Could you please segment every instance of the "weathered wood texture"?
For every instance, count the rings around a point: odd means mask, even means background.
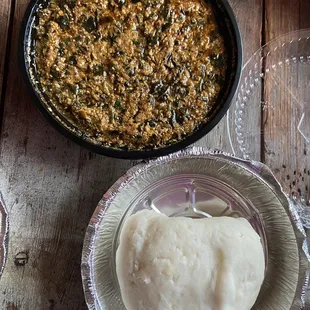
[[[266,0],[264,21],[265,25],[265,33],[264,31],[265,43],[279,36],[289,32],[310,27],[309,11],[310,11],[310,1],[298,0],[291,1],[287,0]]]
[[[5,63],[6,58],[7,54],[8,38],[8,34],[10,21],[11,5],[11,1],[9,0],[2,0],[0,4],[0,57],[0,98],[2,98],[3,82]]]
[[[263,0],[242,1],[234,0],[235,1],[230,1],[236,15],[239,25],[243,42],[244,64],[254,52],[259,49],[261,45],[262,23],[262,14]],[[232,150],[227,135],[227,131],[226,116],[220,122],[212,131],[213,132],[200,140],[197,144],[201,146],[206,146],[212,148],[217,148],[232,154]],[[258,159],[260,155],[260,144],[254,146]],[[254,109],[253,113],[260,113],[260,107]],[[257,130],[260,131],[260,122],[255,124]]]

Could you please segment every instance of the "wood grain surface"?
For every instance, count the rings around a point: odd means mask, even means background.
[[[262,16],[263,0],[233,0],[235,1],[230,1],[238,21],[239,26],[243,42],[244,63],[249,59],[252,54],[260,48],[262,37]],[[227,129],[226,118],[223,118],[217,127],[213,129],[211,133],[199,141],[197,145],[220,149],[229,153],[232,153],[232,151],[227,134]],[[256,159],[260,159],[260,142],[253,148],[255,149]],[[260,113],[260,107],[258,107],[253,109],[252,113]],[[260,123],[256,123],[255,126],[257,131],[260,131]]]
[[[7,85],[6,80],[3,86],[3,79],[7,76],[7,72],[8,68],[6,59],[8,58],[10,51],[9,47],[10,43],[10,36],[8,35],[9,31],[10,21],[12,24],[11,16],[11,12],[15,9],[11,7],[11,0],[2,0],[0,4],[0,60],[0,96],[1,104],[4,104],[5,94],[2,94],[2,91],[5,90]]]
[[[86,309],[82,288],[80,273],[80,259],[85,229],[97,203],[108,187],[135,162],[107,158],[87,151],[65,138],[53,129],[34,107],[21,79],[17,61],[18,38],[20,23],[28,2],[24,0],[13,1],[1,0],[0,7],[0,45],[0,82],[4,78],[3,101],[4,106],[0,142],[0,187],[9,211],[10,223],[9,250],[7,264],[0,282],[0,308],[5,310],[68,309]],[[245,62],[264,42],[284,32],[308,26],[309,20],[306,15],[310,8],[306,1],[250,0],[231,0],[232,6],[237,16],[244,43],[244,58]],[[224,118],[217,127],[206,137],[200,140],[197,145],[219,148],[231,153],[227,135],[226,121]],[[257,157],[261,155],[260,143],[256,148]],[[261,113],[259,106],[253,113]],[[260,123],[254,125],[260,130]],[[12,27],[9,32],[9,21]]]

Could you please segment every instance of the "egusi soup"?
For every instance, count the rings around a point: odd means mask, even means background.
[[[35,60],[39,81],[44,92],[59,112],[90,138],[107,146],[137,150],[148,148],[156,148],[177,142],[208,121],[208,113],[215,103],[224,81],[226,69],[226,54],[223,40],[213,15],[212,7],[207,1],[189,0],[51,0],[47,7],[38,12],[38,23],[36,27]]]

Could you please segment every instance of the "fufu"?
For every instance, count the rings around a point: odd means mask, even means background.
[[[122,297],[127,310],[250,310],[256,300],[263,281],[265,266],[263,249],[258,235],[246,219],[225,217],[194,219],[182,217],[171,218],[153,211],[143,210],[129,217],[124,224],[120,237],[120,242],[116,255],[116,269]]]

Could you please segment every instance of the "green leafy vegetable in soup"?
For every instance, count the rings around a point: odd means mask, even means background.
[[[226,67],[226,56],[223,39],[219,33],[210,4],[196,0],[55,0],[51,0],[47,7],[38,13],[35,60],[41,86],[53,105],[68,119],[89,137],[108,146],[123,147],[130,149],[157,148],[179,140],[191,133],[200,125],[208,121],[208,113],[215,103],[225,77]]]

